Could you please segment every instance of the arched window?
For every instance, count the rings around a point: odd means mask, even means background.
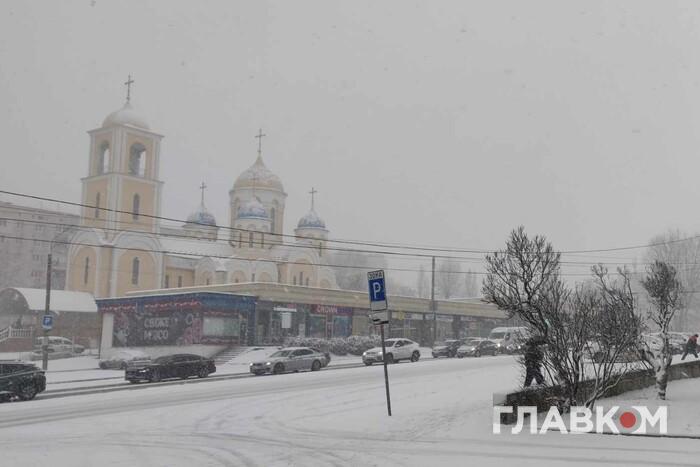
[[[307,276],[305,283],[306,286],[309,286],[309,279]]]
[[[87,284],[89,279],[89,257],[86,257],[84,263],[84,275],[83,280],[84,278],[84,284]]]
[[[304,281],[303,280],[303,271],[300,271],[299,276],[299,284],[302,285],[303,285]]]
[[[130,175],[144,176],[145,172],[146,150],[144,146],[140,143],[136,143],[131,146],[130,151],[129,164],[128,171]]]
[[[95,201],[94,216],[97,220],[100,216],[100,208],[101,196],[99,192],[96,194]]]
[[[105,140],[100,146],[96,163],[96,172],[99,176],[99,174],[107,173],[109,171],[110,159],[110,152],[109,145]]]
[[[255,282],[255,277],[256,277],[255,273],[252,273],[251,278],[251,282]]]
[[[133,220],[137,220],[139,219],[140,207],[140,195],[136,194],[133,196],[132,209],[132,218]]]
[[[169,275],[165,275],[165,279],[164,288],[169,288]]]
[[[276,211],[276,210],[273,206],[270,210],[271,226],[271,232],[275,232],[275,221],[276,215],[275,217]]]
[[[206,285],[210,285],[210,278],[207,277],[206,281]]]
[[[139,272],[140,262],[138,257],[135,257],[132,261],[132,268],[131,281],[132,285],[138,285],[139,277]]]
[[[249,232],[249,247],[253,247],[253,231]]]
[[[293,276],[293,285],[296,285],[297,283],[297,277],[295,276]]]

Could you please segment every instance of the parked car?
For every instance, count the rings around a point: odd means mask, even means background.
[[[499,353],[497,343],[488,339],[475,339],[462,346],[458,349],[457,356],[459,359],[468,356],[479,357],[483,355],[491,355],[495,356]]]
[[[18,400],[31,400],[39,393],[44,391],[46,387],[46,380],[44,372],[32,364],[28,364],[20,361],[0,361],[0,401]]]
[[[146,354],[140,351],[124,349],[114,352],[110,357],[100,360],[99,365],[100,369],[121,369],[125,370],[129,365],[145,364],[150,362],[151,358]]]
[[[498,352],[502,353],[506,352],[509,345],[522,342],[529,337],[529,333],[526,327],[495,327],[489,334],[488,339],[492,341],[496,344]]]
[[[306,347],[287,347],[279,350],[270,355],[265,361],[255,362],[250,363],[250,372],[256,375],[262,375],[267,373],[278,374],[289,372],[295,372],[304,370],[317,371],[321,369],[326,361],[326,356],[322,353],[314,349]]]
[[[215,363],[212,359],[190,354],[177,354],[159,357],[152,361],[148,362],[135,362],[127,366],[125,373],[125,379],[132,383],[143,381],[156,382],[166,379],[173,378],[178,378],[185,379],[192,376],[196,376],[203,378],[216,371]]]
[[[325,362],[323,362],[322,366],[325,367],[330,363],[331,359],[331,354],[328,352],[324,352],[316,348],[310,347],[311,349],[312,350],[316,352],[321,353],[325,356]]]
[[[56,336],[48,336],[48,353],[83,353],[85,349],[83,345],[75,344],[71,340],[64,337]],[[34,345],[35,352],[43,352],[43,345],[44,337],[37,337],[35,341],[35,347]]]
[[[465,339],[450,339],[441,344],[434,346],[432,350],[432,354],[433,358],[446,357],[455,357],[457,353],[458,348],[465,343]]]
[[[400,338],[393,338],[384,340],[386,351],[386,359],[387,363],[393,363],[402,360],[409,360],[412,362],[417,362],[420,358],[419,344],[408,339]],[[374,363],[380,363],[384,361],[381,347],[375,347],[364,352],[362,356],[363,363],[368,366]]]

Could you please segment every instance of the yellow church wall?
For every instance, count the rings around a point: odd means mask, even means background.
[[[86,196],[85,205],[95,206],[96,198],[97,193],[100,193],[100,200],[99,207],[106,208],[108,199],[108,179],[106,176],[86,181]],[[83,207],[82,218],[83,224],[93,227],[99,228],[103,227],[108,212],[103,210],[99,210],[99,220],[95,216],[96,213],[94,208]]]
[[[95,248],[90,247],[81,247],[70,260],[70,274],[67,281],[67,290],[80,291],[94,293],[95,282],[97,274],[96,265],[97,265]],[[85,280],[85,261],[86,257],[89,261],[89,265],[87,279],[87,283]]]
[[[182,287],[189,287],[195,285],[194,276],[194,271],[186,269],[178,268],[167,267],[165,273],[168,277],[168,288],[178,288],[178,277],[182,277]]]
[[[249,279],[245,273],[239,270],[240,271],[235,271],[231,276],[231,282],[236,283],[247,282],[250,280]]]
[[[110,296],[110,286],[112,266],[112,255],[113,249],[108,247],[103,247],[98,249],[98,253],[100,256],[100,271],[99,278],[100,278],[97,289],[98,296],[102,297],[106,297]]]
[[[138,252],[126,251],[120,257],[118,261],[116,275],[116,297],[124,296],[129,291],[153,289],[161,287],[161,285],[157,280],[157,273],[154,260],[150,255],[143,252]],[[137,284],[132,284],[132,264],[135,257],[139,257],[139,271]]]
[[[155,191],[155,187],[149,183],[138,180],[127,178],[123,178],[122,183],[121,198],[120,205],[123,206],[122,210],[132,212],[133,198],[136,193],[140,196],[140,203],[139,214],[154,215]],[[130,213],[119,213],[119,220],[124,229],[133,230],[151,230],[155,219],[140,215],[136,221]]]
[[[306,285],[306,279],[309,278],[309,286],[316,286],[316,280],[315,267],[310,264],[298,264],[301,263],[306,263],[306,261],[299,261],[294,264],[288,265],[289,269],[289,276],[288,283],[291,284],[302,285]],[[300,273],[304,274],[300,277]],[[296,283],[294,282],[296,277]]]
[[[259,277],[256,277],[256,281],[261,282],[273,282],[273,280],[271,276],[268,273],[264,272],[260,274]]]

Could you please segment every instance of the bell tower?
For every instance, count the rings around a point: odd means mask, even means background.
[[[82,224],[98,228],[106,228],[105,237],[112,238],[116,232],[112,229],[139,230],[154,233],[158,231],[159,222],[150,216],[160,216],[162,183],[159,179],[160,145],[163,136],[152,131],[146,121],[134,109],[131,103],[131,88],[134,81],[129,77],[125,84],[127,92],[124,106],[106,117],[101,127],[87,132],[90,136],[90,149],[88,161],[88,176],[82,179],[82,204],[89,206],[82,209]]]

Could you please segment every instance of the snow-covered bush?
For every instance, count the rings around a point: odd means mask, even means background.
[[[360,355],[367,350],[381,345],[381,341],[379,336],[351,336],[344,338],[334,338],[328,339],[322,338],[300,337],[293,337],[285,339],[285,346],[311,347],[316,348],[324,352],[329,352],[336,355]]]

